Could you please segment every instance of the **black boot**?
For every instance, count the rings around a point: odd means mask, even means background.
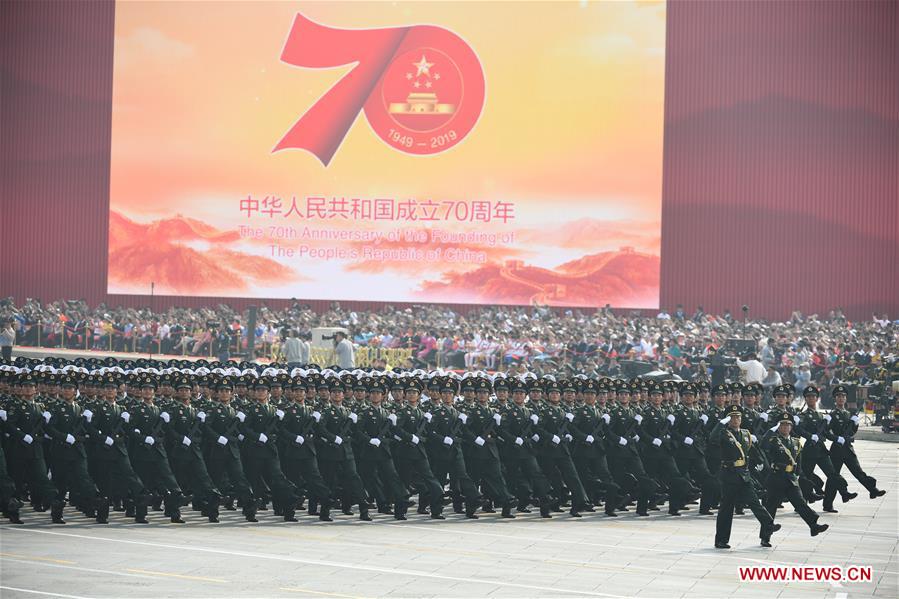
[[[66,524],[65,519],[64,521],[63,516],[64,502],[61,500],[58,500],[51,502],[51,516],[53,524]]]
[[[258,522],[258,519],[256,517],[256,505],[255,500],[251,499],[247,499],[244,504],[242,508],[242,513],[244,517],[247,522]]]
[[[124,502],[124,508],[125,516],[131,518],[135,517],[135,504],[134,500],[130,499],[126,499]]]
[[[552,518],[551,513],[551,506],[549,500],[544,499],[540,501],[540,506],[539,506],[541,518],[547,519]]]
[[[359,518],[360,521],[364,521],[371,522],[372,518],[369,513],[369,509],[366,503],[364,501],[359,504],[360,511]]]
[[[502,518],[513,519],[516,517],[512,512],[512,503],[510,502],[502,505],[502,511],[501,516]]]
[[[468,519],[477,519],[479,518],[476,513],[478,506],[477,502],[468,502],[466,506],[465,513],[465,517]]]
[[[134,518],[135,523],[143,524],[147,524],[148,498],[145,496],[139,496],[134,501],[134,509],[135,513]]]
[[[393,514],[395,520],[399,521],[406,520],[406,513],[408,509],[408,504],[404,501],[399,501],[394,504]]]
[[[308,515],[313,516],[319,515],[319,504],[317,500],[313,498],[309,498],[308,509],[307,511]]]
[[[320,521],[328,522],[332,522],[333,520],[330,515],[330,500],[326,500],[322,502],[320,511],[319,516]]]
[[[108,498],[100,496],[102,497],[97,498],[96,507],[96,522],[99,524],[108,524],[109,509],[110,507],[109,503]]]
[[[5,513],[11,524],[24,524],[20,517],[20,509],[23,504],[17,498],[12,498],[7,503]]]

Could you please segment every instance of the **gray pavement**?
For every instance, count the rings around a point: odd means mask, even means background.
[[[66,597],[287,597],[632,597],[882,597],[899,597],[897,447],[892,444],[860,441],[856,447],[863,466],[889,494],[873,501],[847,472],[850,488],[860,492],[859,498],[847,504],[836,503],[840,513],[821,516],[832,529],[814,539],[789,507],[777,516],[784,529],[774,535],[771,550],[758,546],[758,525],[750,513],[735,520],[730,552],[713,549],[714,518],[696,516],[695,508],[679,519],[657,512],[651,517],[638,519],[631,512],[613,520],[594,513],[576,521],[563,514],[546,521],[533,514],[506,521],[493,514],[472,522],[451,514],[443,523],[412,514],[408,522],[395,522],[387,515],[367,524],[343,515],[330,525],[304,515],[297,524],[287,524],[262,511],[259,524],[244,523],[238,512],[226,512],[221,524],[210,524],[198,515],[187,511],[187,525],[172,525],[151,511],[151,525],[135,525],[117,513],[106,527],[73,515],[66,526],[50,526],[48,514],[26,513],[24,526],[0,525],[0,596],[7,598]],[[874,578],[869,582],[740,582],[739,566],[871,566]]]

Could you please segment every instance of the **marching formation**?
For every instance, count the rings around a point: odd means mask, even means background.
[[[818,390],[812,385],[804,389],[805,409],[794,411],[787,400],[794,395],[787,384],[775,389],[773,406],[760,410],[761,386],[601,378],[491,375],[481,372],[340,370],[313,366],[289,370],[277,364],[97,359],[20,359],[0,366],[0,505],[6,518],[18,524],[25,502],[63,525],[66,505],[106,524],[111,508],[146,524],[151,512],[162,510],[169,521],[180,524],[186,505],[217,523],[221,509],[241,511],[247,521],[256,522],[258,512],[271,507],[275,515],[293,523],[300,508],[326,522],[339,513],[372,521],[371,509],[404,521],[411,506],[420,515],[440,520],[446,507],[469,518],[498,509],[504,519],[537,510],[544,519],[566,511],[571,518],[601,509],[608,518],[631,510],[642,518],[662,509],[673,517],[695,505],[701,515],[717,514],[716,547],[727,549],[733,515],[749,508],[760,522],[761,545],[770,546],[777,510],[788,500],[816,536],[828,527],[808,505],[821,500],[823,512],[836,512],[835,501],[855,498],[841,472],[844,465],[873,498],[885,494],[861,468],[852,445],[859,418],[845,409],[846,388],[834,389],[835,408],[828,413],[817,410]]]

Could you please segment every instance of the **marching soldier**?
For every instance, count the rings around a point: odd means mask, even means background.
[[[211,523],[218,523],[218,518],[221,495],[209,475],[202,451],[203,445],[202,431],[207,415],[204,411],[195,409],[190,404],[193,387],[189,378],[182,375],[175,383],[175,404],[171,409],[167,432],[170,457],[175,477],[183,488],[189,488],[193,493],[195,504],[202,506],[203,513]]]
[[[62,379],[62,398],[47,424],[46,431],[55,443],[52,465],[53,482],[58,490],[54,508],[54,523],[64,523],[62,512],[66,494],[69,490],[89,512],[95,515],[97,523],[104,524],[108,523],[109,499],[100,495],[88,471],[85,444],[89,437],[86,431],[82,407],[75,401],[77,387],[74,378],[65,375]]]
[[[376,498],[379,513],[394,515],[395,520],[405,520],[408,507],[408,492],[398,474],[393,461],[393,439],[392,428],[398,420],[398,416],[389,413],[381,406],[386,390],[377,381],[368,388],[369,406],[361,406],[354,432],[359,446],[358,461],[364,486],[371,496]],[[388,509],[391,503],[394,510]]]
[[[829,453],[830,459],[835,473],[839,474],[844,463],[850,472],[868,491],[871,499],[884,495],[886,491],[878,489],[876,479],[866,474],[860,465],[853,446],[854,438],[859,426],[859,415],[852,415],[845,408],[848,394],[846,386],[838,385],[832,391],[835,407],[829,414],[830,418],[828,425],[830,435],[834,437]],[[838,490],[837,484],[828,479],[825,489],[823,508],[825,512],[837,513],[832,504]]]
[[[133,408],[133,414],[123,410],[119,414],[123,427],[130,429],[131,447],[130,455],[136,471],[141,479],[151,492],[162,493],[165,506],[165,515],[169,517],[172,523],[184,523],[180,510],[183,503],[183,493],[171,469],[166,448],[166,427],[171,421],[171,415],[154,404],[156,382],[148,375],[140,381],[141,402]]]
[[[420,388],[417,382],[413,380],[406,383],[406,388],[402,403],[395,412],[397,419],[394,429],[394,437],[399,443],[394,449],[394,457],[398,472],[406,486],[418,488],[420,503],[426,498],[430,508],[430,519],[443,520],[443,487],[432,472],[428,455],[425,447],[428,439],[428,423],[433,418],[431,414],[419,409]],[[397,382],[391,388],[398,394]],[[395,405],[399,405],[399,397],[395,396]]]
[[[739,503],[749,507],[760,523],[760,539],[770,542],[771,534],[780,529],[780,525],[774,523],[771,515],[761,504],[753,486],[748,467],[750,451],[756,451],[749,432],[741,429],[742,412],[738,406],[731,406],[722,419],[717,422],[709,437],[709,445],[717,448],[720,461],[719,475],[722,494],[716,524],[715,547],[721,549],[730,549],[729,541],[735,505]]]
[[[776,433],[767,437],[764,446],[772,470],[767,479],[767,494],[765,505],[767,512],[774,518],[779,505],[786,498],[810,528],[811,536],[815,536],[828,529],[828,524],[817,524],[819,517],[802,498],[799,488],[797,471],[799,467],[797,461],[799,453],[798,442],[794,442],[790,435],[793,425],[793,421],[789,414],[783,414],[777,425]],[[761,537],[761,546],[771,547],[770,535]]]
[[[242,513],[247,522],[257,522],[256,513],[256,502],[252,495],[244,470],[240,450],[240,422],[235,409],[231,406],[233,385],[225,377],[213,384],[214,401],[207,413],[205,424],[207,443],[207,466],[210,477],[217,488],[224,489],[226,483],[230,485],[231,491],[237,498],[242,508]]]
[[[622,383],[617,392],[617,405],[609,411],[610,418],[608,435],[610,450],[612,472],[621,488],[637,497],[636,515],[646,517],[648,513],[649,504],[657,489],[657,484],[647,475],[637,448],[637,439],[634,432],[643,417],[630,407],[630,390],[626,383]]]
[[[607,413],[603,413],[596,405],[598,385],[595,380],[587,380],[583,386],[584,404],[574,410],[574,418],[568,430],[573,437],[572,448],[573,460],[580,479],[585,488],[589,501],[598,506],[600,494],[605,495],[605,515],[616,517],[615,510],[619,502],[620,487],[615,483],[609,470],[606,457],[607,443],[607,427],[610,417]]]
[[[831,489],[839,493],[843,502],[847,502],[857,497],[857,493],[849,492],[847,482],[833,467],[825,441],[836,439],[829,428],[829,424],[832,419],[831,415],[822,415],[817,410],[817,402],[819,398],[819,392],[816,386],[808,385],[803,392],[806,403],[806,408],[799,416],[799,421],[796,426],[797,432],[805,441],[801,455],[800,467],[802,472],[808,479],[813,480],[815,466],[819,467],[824,474]]]
[[[463,429],[465,433],[466,465],[470,476],[475,483],[480,483],[486,488],[488,496],[501,506],[503,518],[515,518],[511,511],[515,498],[509,491],[502,473],[498,443],[502,440],[497,432],[502,420],[502,414],[490,407],[490,382],[484,379],[476,381],[476,404],[467,408],[467,420]]]
[[[690,383],[686,383],[680,392],[681,404],[674,413],[675,421],[670,433],[676,444],[675,458],[680,471],[689,476],[701,489],[699,511],[700,515],[712,515],[711,506],[714,499],[720,495],[718,480],[709,471],[705,456],[706,448],[706,435],[703,417],[708,418],[695,404],[697,387]]]

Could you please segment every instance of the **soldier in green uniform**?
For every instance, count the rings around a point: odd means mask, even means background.
[[[156,381],[150,376],[146,376],[140,380],[140,392],[141,402],[132,408],[133,413],[121,411],[119,415],[128,431],[131,441],[129,453],[136,472],[149,490],[162,495],[166,514],[172,523],[184,523],[180,510],[183,503],[183,493],[171,469],[166,448],[166,426],[172,421],[169,413],[160,409],[155,403]]]
[[[188,376],[181,376],[174,382],[175,402],[170,411],[171,420],[166,428],[170,461],[174,475],[182,489],[187,488],[193,493],[194,501],[211,523],[218,522],[221,493],[215,486],[209,475],[203,455],[203,427],[208,414],[190,405],[193,386]]]
[[[233,384],[225,377],[212,383],[214,398],[213,405],[208,408],[204,426],[207,449],[207,469],[213,484],[220,489],[224,489],[226,484],[230,485],[231,491],[237,498],[242,508],[242,513],[247,522],[257,522],[256,513],[256,504],[244,471],[240,449],[240,421],[237,416],[237,412],[231,405]]]
[[[700,418],[705,415],[696,405],[697,386],[687,382],[680,391],[680,406],[674,411],[675,421],[670,430],[671,436],[675,443],[675,460],[681,472],[691,477],[695,484],[700,485],[701,493],[699,511],[700,515],[712,515],[712,501],[721,494],[717,478],[710,474],[706,460],[706,432],[704,426],[705,422]]]
[[[868,491],[871,499],[884,495],[886,491],[878,489],[876,479],[867,475],[861,467],[853,446],[854,438],[859,426],[859,415],[852,415],[845,407],[848,394],[846,385],[837,385],[832,391],[835,407],[829,414],[830,418],[828,425],[829,433],[834,439],[830,448],[829,455],[834,471],[839,474],[844,463],[850,472]],[[823,508],[825,512],[836,512],[832,505],[838,490],[837,484],[828,479],[825,489]]]
[[[820,468],[832,489],[840,494],[843,502],[847,502],[857,497],[857,493],[849,492],[847,481],[833,468],[825,441],[836,439],[828,427],[832,416],[820,414],[817,409],[817,404],[819,397],[819,390],[813,385],[808,385],[803,392],[807,407],[799,415],[799,421],[796,425],[796,431],[805,441],[801,454],[800,464],[801,474],[814,482],[815,475],[814,470],[816,466]]]
[[[395,411],[397,419],[393,432],[397,444],[394,448],[395,465],[402,480],[407,488],[415,488],[419,493],[420,509],[426,502],[429,506],[431,519],[439,520],[446,519],[443,515],[443,487],[432,472],[426,446],[428,431],[427,425],[432,416],[429,412],[422,411],[419,406],[420,386],[415,380],[407,381],[403,402]],[[391,389],[397,390],[395,381]]]
[[[453,381],[445,381],[440,401],[431,408],[430,417],[427,427],[427,448],[431,467],[434,475],[441,485],[445,483],[448,476],[451,486],[460,498],[464,499],[466,518],[477,519],[476,513],[481,495],[468,474],[461,447],[462,429],[468,417],[466,413],[457,409],[454,405],[455,386]],[[462,391],[474,398],[474,385],[471,381],[471,391]],[[469,409],[461,405],[461,409]]]
[[[586,380],[582,386],[583,404],[574,410],[574,419],[568,429],[573,438],[571,445],[573,461],[590,503],[598,505],[600,496],[604,494],[605,504],[605,515],[616,517],[615,510],[619,502],[620,488],[614,481],[608,467],[606,454],[607,450],[607,427],[610,417],[607,413],[603,413],[596,404],[599,385],[595,380]]]
[[[749,453],[757,450],[748,431],[740,429],[742,413],[738,406],[731,406],[720,421],[716,423],[709,436],[709,445],[718,448],[717,454],[721,462],[719,473],[721,489],[721,500],[716,522],[715,547],[721,549],[730,549],[729,543],[735,504],[748,506],[760,523],[760,538],[770,540],[771,534],[780,529],[780,525],[774,523],[771,515],[761,504],[754,488],[748,468]]]
[[[379,513],[394,515],[395,520],[405,520],[408,507],[408,492],[398,474],[393,461],[393,435],[392,430],[398,420],[396,414],[391,414],[381,406],[386,390],[377,382],[373,382],[368,389],[369,405],[361,407],[354,430],[354,435],[358,443],[359,453],[357,457],[361,476],[365,488],[371,496],[375,497]],[[392,503],[393,510],[388,509]]]
[[[52,416],[43,406],[35,401],[37,377],[31,372],[18,375],[16,382],[19,397],[12,401],[7,408],[7,431],[10,436],[13,477],[16,483],[18,497],[24,497],[26,487],[30,491],[32,502],[40,511],[50,507],[53,521],[62,524],[62,503],[55,499],[57,493],[49,479],[44,450],[44,442],[45,426]]]
[[[502,418],[499,431],[504,441],[501,450],[502,459],[507,473],[510,487],[514,489],[518,502],[517,511],[525,514],[530,513],[528,506],[534,497],[540,508],[540,517],[551,518],[550,509],[551,502],[549,481],[543,473],[534,454],[534,444],[541,439],[532,429],[539,418],[527,405],[528,385],[524,381],[517,379],[511,382],[512,401]]]
[[[677,423],[675,414],[665,414],[662,408],[663,390],[660,384],[654,383],[649,388],[650,404],[642,414],[643,418],[638,427],[639,436],[643,449],[643,460],[648,473],[655,479],[664,483],[669,488],[669,515],[678,516],[687,503],[698,496],[697,491],[680,472],[674,459],[674,445],[669,431]]]
[[[46,432],[55,444],[51,469],[57,492],[54,520],[63,524],[62,509],[67,492],[71,491],[73,497],[77,497],[80,505],[95,516],[97,523],[104,524],[108,523],[109,499],[100,495],[88,471],[85,444],[89,439],[81,406],[75,401],[77,388],[75,379],[70,376],[64,376],[61,381],[62,399],[54,410],[46,427]]]
[[[246,412],[240,411],[236,415],[240,422],[239,429],[244,438],[245,458],[244,466],[257,502],[264,498],[265,490],[270,488],[284,521],[296,522],[295,512],[297,499],[295,486],[287,479],[281,468],[277,443],[277,434],[279,419],[276,408],[269,403],[269,383],[261,376],[252,383],[252,402],[246,408]]]
[[[561,502],[563,495],[563,483],[571,495],[571,506],[569,512],[572,517],[581,517],[580,511],[593,511],[571,459],[569,444],[574,438],[567,429],[574,419],[574,414],[565,410],[561,405],[561,385],[555,381],[549,380],[544,388],[547,398],[546,406],[538,413],[538,420],[534,427],[534,431],[538,438],[536,449],[538,464],[549,480],[557,501]],[[554,502],[553,509],[560,509]]]
[[[332,492],[339,486],[342,492],[342,501],[345,514],[351,515],[350,506],[357,503],[359,507],[359,519],[366,522],[371,520],[362,482],[358,474],[352,445],[354,424],[358,421],[358,415],[342,405],[344,396],[343,383],[335,377],[330,384],[329,403],[321,409],[321,418],[317,426],[318,439],[322,442],[317,447],[322,477]]]
[[[502,420],[502,413],[490,406],[491,384],[487,379],[480,379],[475,383],[476,391],[476,404],[466,407],[467,419],[462,429],[466,468],[471,478],[476,484],[480,483],[491,499],[502,508],[502,518],[513,518],[512,509],[515,498],[509,491],[502,473],[499,448],[502,438],[497,432]]]
[[[147,524],[147,508],[150,498],[149,494],[142,480],[137,475],[131,462],[128,446],[129,436],[125,429],[125,422],[122,418],[123,409],[116,403],[116,388],[109,385],[113,379],[107,376],[104,386],[103,398],[90,409],[82,410],[85,426],[92,443],[88,445],[88,454],[95,462],[97,475],[94,479],[101,493],[110,497],[116,502],[123,500],[126,505],[126,515],[133,516],[136,524]]]
[[[635,431],[643,417],[630,406],[630,387],[622,381],[617,391],[617,404],[610,409],[609,414],[610,418],[607,437],[610,449],[610,464],[613,475],[621,488],[631,495],[635,495],[637,500],[636,516],[648,516],[649,504],[657,489],[657,483],[647,475],[637,447],[638,440]]]
[[[819,517],[802,498],[798,483],[798,469],[799,445],[790,436],[793,424],[792,418],[787,414],[783,414],[778,424],[776,433],[765,438],[763,446],[768,458],[772,471],[767,478],[767,495],[764,506],[773,519],[781,502],[786,498],[809,527],[811,536],[815,536],[828,529],[828,524],[817,524]],[[762,546],[771,548],[770,535],[761,537]]]

